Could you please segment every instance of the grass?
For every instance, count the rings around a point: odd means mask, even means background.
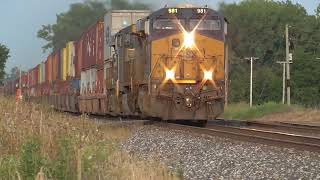
[[[59,113],[54,111],[51,107],[27,102],[16,104],[14,98],[7,98],[0,96],[0,179],[24,179],[28,180],[41,179],[133,179],[141,180],[146,179],[178,179],[176,173],[169,171],[167,167],[159,162],[142,160],[121,150],[120,146],[121,142],[126,140],[131,134],[135,126],[124,126],[118,123],[99,123],[91,121],[85,116],[75,116],[65,113]]]
[[[247,103],[230,104],[225,110],[223,117],[227,119],[249,120],[255,119],[270,115],[272,114],[289,112],[302,110],[303,108],[297,106],[293,106],[289,107],[289,106],[272,102],[269,102],[262,105],[253,106],[251,109]]]

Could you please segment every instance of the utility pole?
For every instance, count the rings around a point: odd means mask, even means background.
[[[253,84],[253,62],[254,60],[258,60],[260,58],[255,57],[251,57],[249,58],[245,58],[246,60],[250,60],[250,107],[252,107],[252,98]]]
[[[286,78],[286,61],[278,61],[276,62],[283,65],[283,82],[282,97],[282,104],[285,104],[285,97],[286,83],[285,84]]]
[[[291,104],[291,94],[290,89],[291,91],[290,86],[291,86],[290,83],[290,57],[292,61],[292,56],[290,56],[289,51],[289,26],[287,23],[285,31],[286,35],[286,69],[287,81],[286,86],[287,84],[287,103],[289,107]]]

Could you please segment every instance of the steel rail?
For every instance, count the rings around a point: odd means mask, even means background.
[[[297,135],[288,133],[284,133],[268,131],[242,128],[238,127],[223,126],[215,125],[210,125],[206,128],[201,128],[192,126],[182,125],[169,123],[163,124],[165,123],[158,123],[157,125],[164,126],[169,128],[178,130],[182,130],[189,133],[195,133],[201,135],[206,135],[224,137],[242,141],[256,142],[254,143],[273,145],[283,147],[293,148],[301,150],[311,151],[316,152],[320,152],[320,138],[308,136]]]
[[[264,122],[252,121],[248,121],[247,124],[249,128],[254,127],[268,128],[278,130],[289,131],[293,132],[306,133],[320,134],[320,127],[318,126],[312,126],[308,125],[296,124],[284,122]]]

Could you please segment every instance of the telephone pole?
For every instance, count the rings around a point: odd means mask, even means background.
[[[292,61],[292,55],[290,55],[289,48],[289,26],[287,23],[285,31],[286,35],[286,72],[287,78],[286,82],[287,88],[287,103],[289,107],[291,104],[291,92],[290,85],[291,87],[290,80],[290,58]]]
[[[283,65],[283,82],[282,97],[282,104],[285,104],[285,96],[286,82],[285,84],[286,78],[286,61],[278,61],[276,62]]]
[[[250,107],[252,107],[252,92],[253,90],[252,91],[253,87],[252,89],[253,83],[253,62],[254,60],[258,60],[260,58],[255,57],[251,57],[249,58],[245,58],[246,60],[250,60]]]

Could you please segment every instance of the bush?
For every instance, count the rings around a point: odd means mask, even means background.
[[[40,170],[40,168],[44,166],[46,161],[44,157],[42,156],[41,151],[41,143],[39,139],[34,137],[30,139],[22,146],[20,162],[20,169],[21,175],[23,179],[30,180],[34,180],[37,174]]]

